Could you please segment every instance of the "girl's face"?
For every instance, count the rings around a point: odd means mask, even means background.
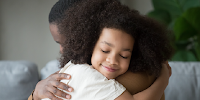
[[[91,60],[92,66],[106,77],[109,79],[113,79],[120,75],[125,73],[128,69],[130,62],[131,57],[134,43],[134,40],[132,36],[122,31],[117,29],[105,28],[104,28],[94,48]]]

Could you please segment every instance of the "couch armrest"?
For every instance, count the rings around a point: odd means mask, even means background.
[[[49,61],[44,68],[42,68],[40,73],[41,75],[41,80],[45,79],[46,78],[50,75],[54,73],[55,73],[55,72],[60,70],[59,65],[59,64],[58,60],[51,60],[53,61]]]
[[[171,65],[172,70],[172,74],[169,80],[169,83],[165,91],[165,96],[166,100],[200,100],[200,66],[200,62],[169,62],[170,67]]]
[[[39,78],[37,66],[35,63],[28,61],[0,61],[0,97],[3,100],[27,100],[28,97],[31,93],[35,87],[35,86],[39,80]]]

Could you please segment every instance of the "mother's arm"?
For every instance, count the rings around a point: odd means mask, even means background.
[[[120,83],[124,85],[125,88],[126,86],[126,88],[132,95],[142,91],[146,89],[151,86],[156,79],[156,77],[152,75],[151,76],[146,72],[139,72],[135,73],[128,71],[126,73],[116,78],[116,80]],[[164,93],[161,99],[161,100],[165,100],[165,98]],[[168,63],[168,62],[163,63],[166,64],[168,67],[169,69],[170,67]],[[171,69],[170,71],[170,76],[171,74]]]

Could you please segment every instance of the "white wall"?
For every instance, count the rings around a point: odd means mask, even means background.
[[[57,59],[59,56],[59,45],[56,44],[50,34],[48,24],[48,14],[50,10],[53,5],[58,0],[0,0],[0,60],[28,60],[34,62],[38,65],[39,69],[38,70],[45,66],[46,63],[51,60]],[[151,5],[150,0],[121,0],[123,4],[125,4],[131,7],[132,8],[138,9],[141,13],[141,14],[145,14],[152,9]]]
[[[0,59],[3,60],[28,60],[34,62],[38,65],[39,69],[39,70],[49,61],[53,59],[55,59],[59,57],[59,46],[54,42],[52,37],[51,37],[48,25],[48,14],[52,5],[58,0],[1,0],[0,3],[0,35]]]
[[[122,4],[124,4],[128,6],[132,9],[134,9],[138,10],[141,14],[145,15],[146,14],[150,11],[153,10],[153,7],[151,3],[152,0],[120,0]]]

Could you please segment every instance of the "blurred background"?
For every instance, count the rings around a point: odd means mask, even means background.
[[[0,94],[1,100],[27,100],[28,96],[32,93],[38,81],[44,79],[53,73],[58,70],[58,63],[56,59],[58,59],[60,55],[59,52],[59,45],[55,43],[53,39],[49,30],[48,15],[51,8],[58,0],[0,0],[0,80],[2,80],[0,83]],[[169,29],[170,35],[170,41],[175,50],[174,56],[170,59],[169,64],[172,69],[172,75],[170,78],[169,83],[165,91],[165,100],[200,100],[200,30],[200,0],[120,0],[121,3],[128,6],[132,9],[138,10],[141,14],[152,18],[158,21]],[[27,62],[21,61],[18,60],[27,60]]]
[[[46,63],[52,60],[59,58],[59,46],[54,41],[51,35],[49,30],[48,19],[48,15],[52,6],[58,1],[56,0],[0,0],[0,60],[28,60],[33,62],[38,65],[38,70],[40,70],[44,67]],[[171,30],[173,36],[171,42],[176,51],[172,59],[174,61],[200,61],[200,26],[200,5],[199,0],[146,0],[120,0],[121,3],[128,6],[132,9],[138,10],[141,14],[146,15],[153,18],[157,20],[163,24]]]
[[[41,70],[46,64],[46,63],[59,57],[59,45],[55,43],[51,35],[49,30],[48,15],[52,6],[58,1],[56,0],[0,0],[0,60],[28,60],[33,62],[37,64],[38,66],[38,70]],[[153,9],[152,5],[150,0],[121,0],[122,3],[129,6],[131,8],[137,9],[142,13],[140,14],[145,14]]]

